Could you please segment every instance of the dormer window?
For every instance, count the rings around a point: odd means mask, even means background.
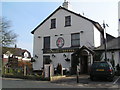
[[[71,16],[65,16],[65,28],[67,26],[71,26]]]
[[[51,19],[51,29],[57,28],[56,27],[56,19]]]
[[[30,55],[26,52],[24,52],[24,58],[28,58],[29,56]]]

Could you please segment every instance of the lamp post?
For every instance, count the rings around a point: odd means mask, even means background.
[[[105,24],[104,20],[103,23],[104,33],[103,37],[104,35],[104,43],[105,55],[105,61],[107,61],[107,44],[106,31],[106,26],[109,27],[107,24]]]

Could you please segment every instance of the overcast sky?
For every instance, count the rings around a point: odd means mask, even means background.
[[[62,4],[64,0],[34,0],[34,3],[33,0],[24,0],[24,2],[22,2],[18,0],[18,2],[13,2],[16,0],[2,0],[2,16],[5,17],[6,17],[6,19],[11,21],[11,30],[12,30],[19,35],[17,41],[17,47],[29,50],[31,53],[32,55],[33,49],[33,36],[31,33],[31,31],[47,17],[57,8],[62,5]],[[108,33],[116,37],[118,36],[118,1],[120,0],[96,0],[98,1],[92,0],[67,0],[70,2],[73,11],[81,14],[82,16],[84,12],[84,16],[93,20],[100,23],[102,26],[103,20],[110,26],[106,28],[107,32]],[[9,1],[11,2],[8,2]]]

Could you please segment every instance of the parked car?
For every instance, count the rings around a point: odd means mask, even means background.
[[[110,62],[105,61],[102,61],[98,62],[94,62],[91,67],[90,72],[90,79],[93,80],[95,79],[93,78],[100,78],[100,77],[110,80],[108,81],[113,81],[114,75],[115,75],[115,71]]]

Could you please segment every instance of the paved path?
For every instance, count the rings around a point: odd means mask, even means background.
[[[54,82],[55,83],[59,83],[60,85],[60,83],[65,85],[66,84],[76,86],[82,87],[85,88],[83,87],[90,88],[119,88],[120,86],[120,84],[117,79],[119,79],[120,80],[118,76],[115,76],[113,81],[111,82],[110,82],[106,80],[100,79],[96,79],[95,81],[91,81],[89,78],[89,75],[80,75],[79,78],[79,83],[77,83],[77,81],[76,76],[70,77],[68,77],[65,79]]]

